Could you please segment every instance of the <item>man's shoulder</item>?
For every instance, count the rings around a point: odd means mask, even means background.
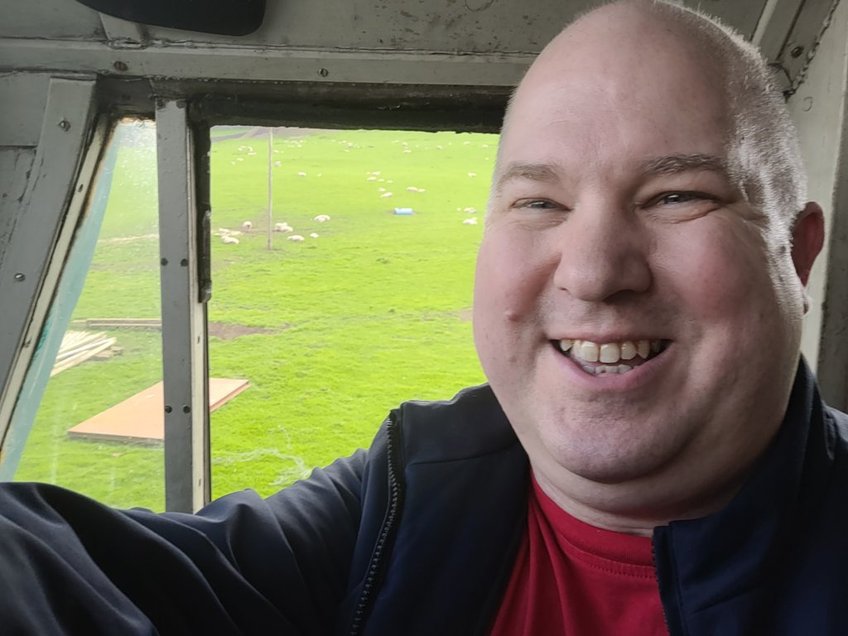
[[[511,449],[517,445],[517,440],[511,426],[498,401],[488,384],[464,388],[450,400],[434,401],[411,400],[402,404],[391,413],[390,420],[394,425],[409,459],[418,462],[457,460]]]
[[[848,414],[830,406],[826,406],[824,411],[828,434],[829,449],[837,463],[842,465],[843,470],[848,470]]]

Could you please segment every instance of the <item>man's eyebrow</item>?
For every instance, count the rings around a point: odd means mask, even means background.
[[[726,161],[716,156],[703,154],[682,154],[659,157],[648,161],[643,166],[642,171],[645,176],[673,175],[689,171],[699,171],[703,170],[715,172],[729,178],[730,172]]]
[[[513,179],[524,179],[552,183],[558,182],[560,178],[556,170],[551,164],[543,163],[511,163],[499,177],[496,182],[496,190],[500,190],[504,184]]]

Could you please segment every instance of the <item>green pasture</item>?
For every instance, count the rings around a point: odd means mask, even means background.
[[[460,388],[484,380],[473,350],[470,315],[474,255],[481,235],[488,181],[497,147],[494,135],[384,131],[277,131],[269,162],[267,131],[231,128],[214,130],[211,159],[213,218],[213,298],[209,306],[211,376],[249,379],[249,388],[212,414],[213,494],[249,487],[265,495],[359,447],[367,446],[388,411],[404,399],[448,399]],[[90,361],[56,375],[49,383],[16,478],[54,481],[119,506],[163,507],[162,446],[68,439],[67,429],[161,379],[159,331],[111,330],[124,354],[105,361]],[[155,156],[150,130],[135,129],[120,152],[100,241],[74,318],[158,318],[159,302]],[[287,222],[294,232],[272,232],[272,249],[268,249],[267,183],[270,164],[273,186],[272,224]],[[412,216],[392,214],[395,207],[414,209]],[[235,236],[239,243],[224,243],[223,235]],[[286,240],[292,233],[305,237],[301,242]],[[330,215],[326,223],[313,220],[319,214]],[[462,223],[467,218],[479,218],[477,225]]]

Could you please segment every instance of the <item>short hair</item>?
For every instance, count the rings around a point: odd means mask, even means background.
[[[731,144],[730,167],[749,202],[763,212],[772,239],[782,243],[788,240],[796,217],[806,203],[807,185],[796,129],[787,110],[784,97],[766,60],[758,49],[733,28],[706,14],[666,0],[615,0],[580,14],[565,27],[565,29],[602,6],[631,4],[644,7],[647,11],[681,26],[696,42],[701,50],[708,51],[725,78],[724,91],[733,128],[729,131]],[[504,118],[505,130],[513,100],[511,96]]]

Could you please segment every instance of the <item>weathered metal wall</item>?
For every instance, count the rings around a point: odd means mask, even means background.
[[[817,370],[823,393],[828,401],[844,410],[848,405],[848,137],[845,133],[848,117],[846,98],[848,87],[848,2],[842,2],[835,12],[807,71],[805,79],[789,102],[790,110],[798,126],[803,152],[809,175],[809,198],[822,204],[826,215],[827,241],[812,274],[808,290],[812,299],[811,308],[806,319],[802,347],[809,362]]]
[[[269,0],[264,24],[256,33],[241,37],[195,34],[156,27],[143,28],[151,41],[175,43],[186,42],[241,46],[376,50],[470,53],[537,52],[570,17],[596,4],[595,0],[360,0]],[[3,0],[0,4],[0,38],[107,40],[111,25],[102,22],[98,13],[70,0]],[[767,0],[690,0],[683,4],[700,6],[751,37]]]

